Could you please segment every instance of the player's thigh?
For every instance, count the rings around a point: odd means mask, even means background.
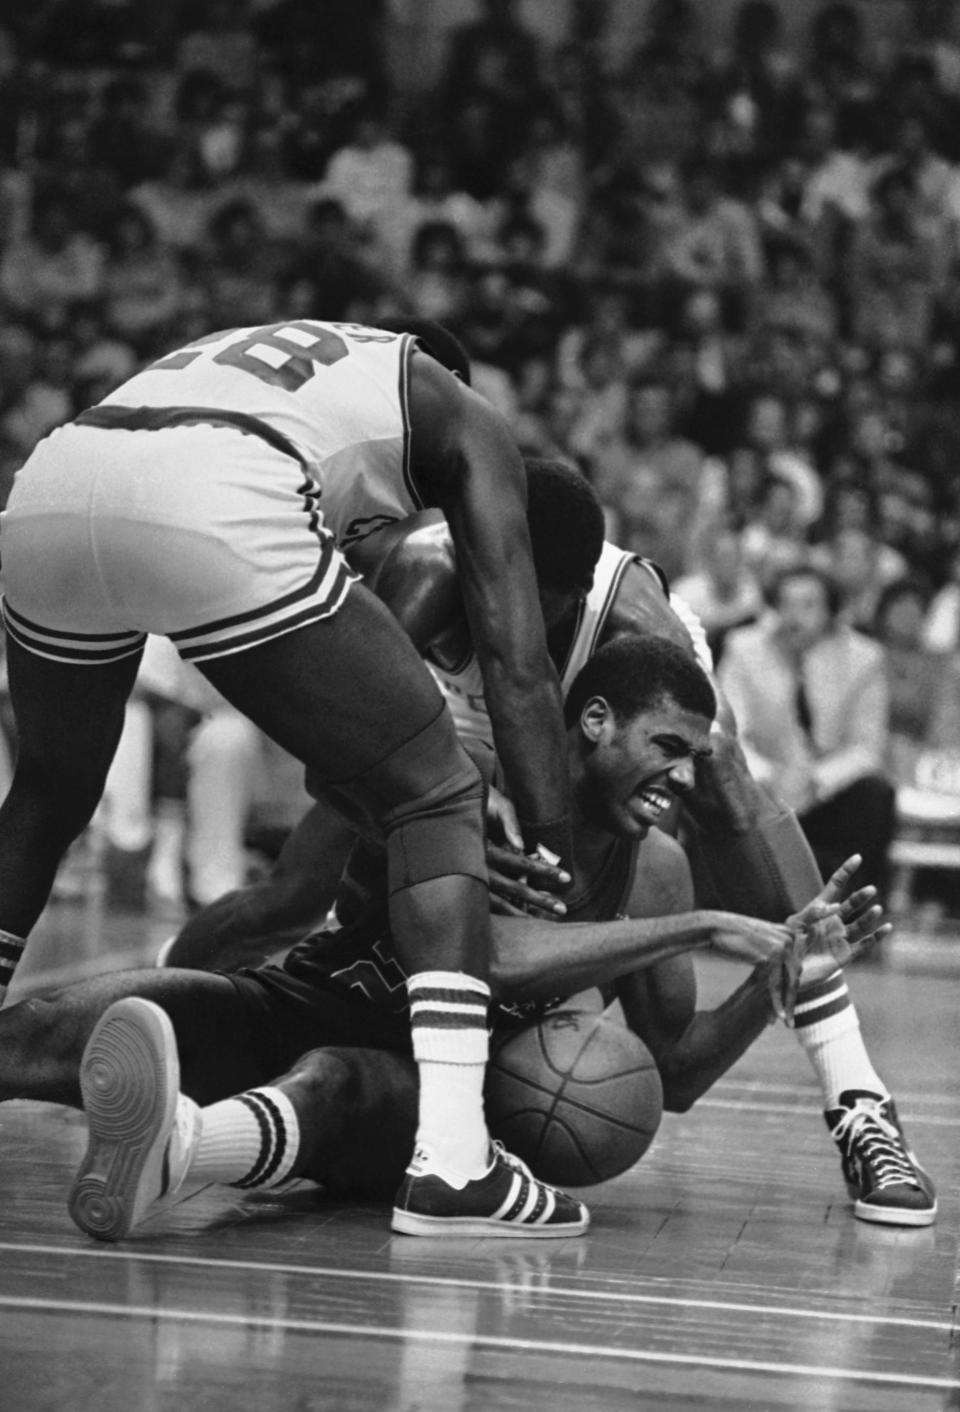
[[[334,615],[246,650],[197,664],[221,693],[324,782],[349,781],[371,769],[429,725],[438,715],[442,702],[439,691],[409,638],[382,603],[361,584],[355,584]],[[450,726],[451,746],[455,749],[455,734]]]
[[[133,688],[141,655],[139,651],[113,662],[97,665],[80,665],[54,661],[31,652],[8,636],[7,651],[10,697],[17,725],[20,764],[41,770],[50,780],[68,782],[82,777],[98,782],[104,780],[122,731],[127,698]]]

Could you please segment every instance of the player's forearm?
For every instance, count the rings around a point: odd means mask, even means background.
[[[657,1049],[657,1062],[663,1084],[665,1106],[669,1111],[682,1112],[688,1110],[746,1051],[774,1018],[767,979],[767,968],[762,964],[757,966],[736,990],[714,1010],[695,1012],[680,1038]],[[629,996],[622,994],[621,999],[627,1023],[631,1024]],[[631,1025],[644,1038],[642,1025]]]
[[[511,1001],[547,1000],[610,983],[671,956],[710,946],[716,932],[714,912],[701,911],[654,919],[627,918],[604,922],[559,923],[532,918],[492,917],[491,985],[496,998]]]
[[[570,867],[573,851],[569,811],[569,790],[566,766],[567,748],[559,685],[549,677],[525,686],[506,680],[502,673],[493,672],[485,681],[487,700],[496,750],[514,803],[527,849],[532,852],[541,843]]]

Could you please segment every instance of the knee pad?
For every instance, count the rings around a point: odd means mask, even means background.
[[[484,830],[484,784],[480,771],[461,746],[445,705],[430,724],[360,777],[336,788],[359,802],[382,831],[387,844],[389,893],[448,875],[468,875],[487,885]]]

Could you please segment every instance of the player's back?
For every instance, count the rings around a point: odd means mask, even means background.
[[[104,399],[103,407],[155,408],[159,416],[193,410],[215,424],[218,419],[289,450],[323,486],[323,518],[342,548],[368,530],[407,516],[422,504],[409,468],[408,381],[413,339],[408,335],[355,326],[308,320],[292,320],[267,326],[228,330],[207,336],[154,362]]]

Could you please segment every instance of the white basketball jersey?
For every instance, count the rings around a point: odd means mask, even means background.
[[[630,563],[644,561],[606,541],[594,572],[593,585],[581,605],[577,624],[565,663],[559,673],[563,695],[567,694],[576,676],[597,648],[623,575]],[[484,696],[482,674],[475,654],[470,652],[456,668],[449,670],[430,665],[454,719],[459,734],[463,737],[481,740],[492,746],[492,730]]]
[[[340,549],[424,507],[409,465],[408,391],[410,355],[417,342],[411,336],[346,324],[293,320],[262,327],[235,329],[208,336],[153,363],[104,399],[106,405],[170,409],[189,408],[238,415],[277,433],[300,458],[308,475],[323,487],[319,508]]]

